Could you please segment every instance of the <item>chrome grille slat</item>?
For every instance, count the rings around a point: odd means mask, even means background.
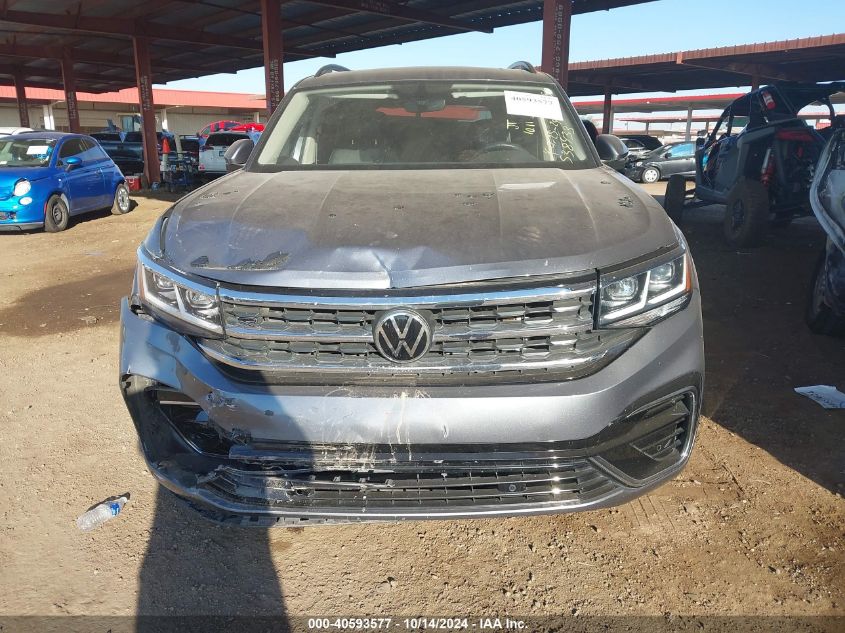
[[[402,296],[384,295],[358,297],[251,293],[220,288],[226,339],[199,341],[200,347],[210,358],[241,370],[258,370],[268,372],[343,372],[355,377],[447,375],[452,373],[537,372],[578,373],[592,363],[601,362],[610,352],[617,353],[632,339],[623,332],[593,332],[592,299],[597,286],[593,281],[568,286],[420,295],[412,292]],[[403,307],[423,311],[432,324],[431,349],[420,359],[405,366],[382,358],[374,344],[372,327],[383,310]]]

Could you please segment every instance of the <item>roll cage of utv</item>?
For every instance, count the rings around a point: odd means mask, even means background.
[[[726,108],[711,133],[699,143],[695,159],[695,188],[687,190],[687,176],[670,176],[663,205],[673,221],[680,222],[685,210],[709,204],[725,204],[726,210],[723,226],[726,239],[734,247],[756,246],[763,238],[768,225],[785,226],[796,216],[810,215],[809,192],[816,164],[828,136],[845,122],[836,115],[830,96],[845,89],[845,82],[824,84],[778,84],[763,87],[738,98]],[[815,103],[826,106],[832,123],[830,128],[821,132],[814,129],[798,116],[805,106]]]

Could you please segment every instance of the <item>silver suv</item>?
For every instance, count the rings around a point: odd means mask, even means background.
[[[675,475],[688,459],[699,414],[703,381],[702,321],[696,273],[685,240],[657,203],[636,185],[602,165],[597,147],[606,152],[613,139],[599,136],[594,147],[565,94],[551,77],[524,66],[520,69],[428,68],[352,72],[335,68],[302,81],[288,95],[254,149],[248,140],[229,148],[229,162],[243,167],[181,199],[158,220],[139,250],[132,295],[123,301],[120,382],[151,471],[162,484],[213,519],[255,525],[542,514],[603,507],[628,501]]]

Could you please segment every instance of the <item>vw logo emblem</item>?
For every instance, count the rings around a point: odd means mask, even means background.
[[[383,313],[376,321],[373,328],[374,343],[378,351],[384,358],[397,363],[409,363],[417,360],[427,353],[431,344],[431,328],[424,316],[412,310],[406,309],[395,309]]]

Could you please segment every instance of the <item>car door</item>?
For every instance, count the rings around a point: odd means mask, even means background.
[[[101,208],[112,205],[113,199],[113,191],[111,191],[112,175],[113,163],[104,150],[93,139],[83,138],[83,144],[85,148],[81,156],[84,165],[96,170],[99,177],[99,181],[96,185],[92,201],[93,208]]]
[[[87,148],[82,137],[65,138],[59,150],[58,158],[59,166],[66,166],[65,183],[65,190],[68,201],[70,215],[87,211],[97,207],[99,198],[102,194],[102,176],[96,164],[84,161],[84,154]],[[68,166],[65,161],[72,156],[77,158],[81,161],[75,166]]]

